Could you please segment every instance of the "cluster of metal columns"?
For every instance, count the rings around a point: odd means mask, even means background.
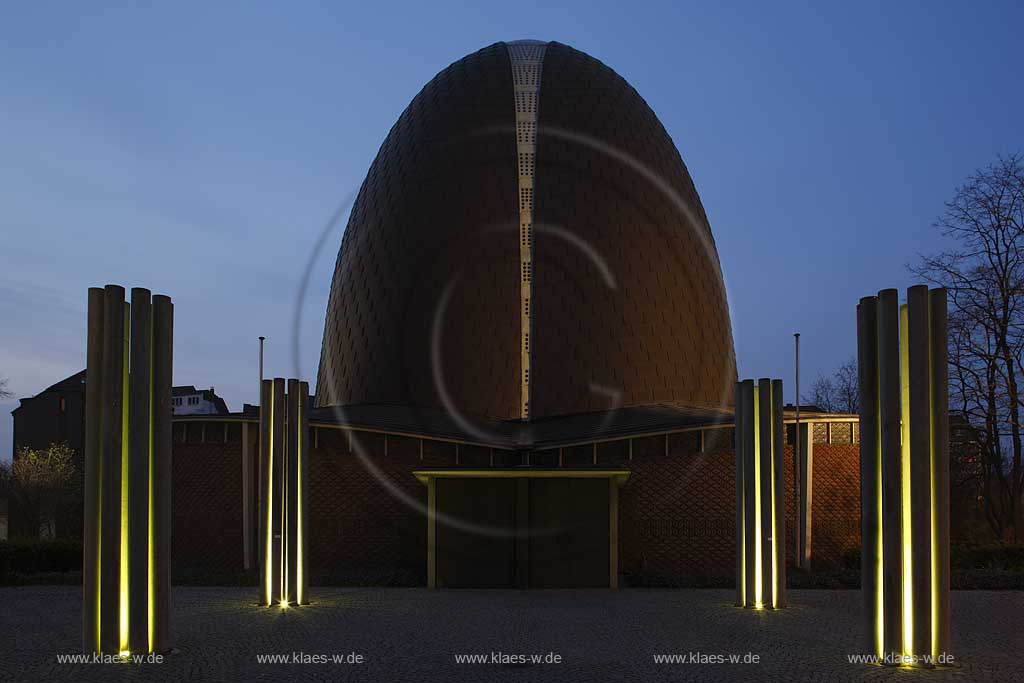
[[[760,379],[756,385],[752,379],[736,383],[735,405],[736,501],[736,575],[737,605],[756,609],[767,608],[776,609],[786,607],[784,487],[783,450],[784,438],[782,412],[782,380]]]
[[[261,388],[259,484],[259,522],[260,604],[285,606],[309,604],[308,590],[307,551],[309,428],[308,424],[309,384],[292,378],[286,381],[281,378],[263,380]]]
[[[112,285],[89,289],[88,296],[83,563],[83,651],[113,654],[132,652],[168,651],[169,621],[172,372],[173,306],[169,298],[138,288],[131,289],[131,303],[126,302],[124,288]]]
[[[947,319],[946,290],[915,286],[907,291],[907,304],[900,306],[896,289],[881,290],[876,297],[862,298],[857,310],[861,420],[862,581],[866,647],[889,663],[926,663],[949,651],[949,497]]]

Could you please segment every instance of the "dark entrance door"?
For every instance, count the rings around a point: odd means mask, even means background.
[[[515,587],[515,544],[514,540],[516,479],[456,479],[440,478],[436,482],[437,510],[436,535],[436,568],[439,587],[489,588]],[[477,531],[444,523],[445,516],[480,527]]]
[[[436,504],[437,516],[435,537],[437,585],[443,587],[505,588],[513,587],[554,588],[608,587],[610,555],[609,508],[610,501],[609,480],[604,478],[437,478],[436,483]],[[444,522],[446,516],[480,528],[466,528]]]
[[[530,514],[529,587],[534,588],[562,588],[609,587],[609,482],[605,479],[571,479],[553,478],[530,480]]]

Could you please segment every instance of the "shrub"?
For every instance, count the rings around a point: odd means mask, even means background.
[[[954,570],[998,570],[1024,572],[1024,544],[1012,544],[992,543],[980,545],[954,545],[951,549],[951,565]]]
[[[76,541],[16,541],[14,542],[0,542],[0,578],[4,579],[16,574],[60,573],[82,571],[82,544]]]

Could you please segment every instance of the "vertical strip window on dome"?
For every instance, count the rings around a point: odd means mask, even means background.
[[[521,267],[520,271],[521,365],[521,397],[520,418],[529,419],[530,391],[530,337],[532,329],[531,305],[533,261],[533,216],[535,177],[535,165],[539,92],[545,43],[532,41],[508,43],[513,79],[518,169],[519,236]]]

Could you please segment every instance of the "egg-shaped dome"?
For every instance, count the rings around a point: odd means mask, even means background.
[[[505,420],[530,419],[651,404],[714,407],[729,403],[736,371],[726,292],[710,227],[690,176],[673,142],[648,105],[625,80],[596,59],[563,44],[523,41],[493,44],[450,65],[427,84],[404,111],[382,145],[355,200],[336,263],[326,318],[316,393],[318,405],[393,404],[447,409]]]

